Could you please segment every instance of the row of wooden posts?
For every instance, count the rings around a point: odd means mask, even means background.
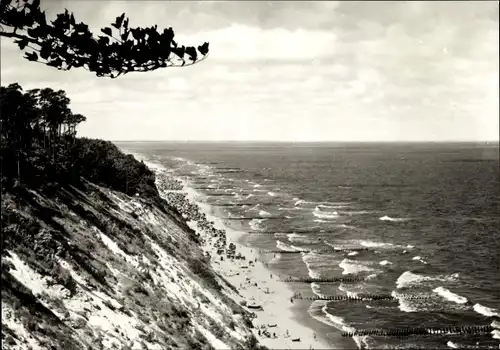
[[[353,332],[342,332],[342,337],[364,336],[368,335],[375,336],[402,336],[417,335],[440,334],[474,334],[489,333],[496,329],[490,325],[484,325],[482,326],[469,326],[447,327],[423,327],[403,328],[385,329],[363,330],[357,330]]]
[[[344,277],[322,278],[315,278],[305,277],[301,278],[299,277],[295,278],[293,277],[289,277],[282,279],[283,282],[294,283],[339,283],[337,282],[344,283],[353,283],[360,282],[364,280],[364,278],[360,277],[350,276],[352,277]]]
[[[430,295],[426,295],[402,294],[397,297],[390,294],[366,295],[358,295],[354,296],[344,295],[336,295],[330,296],[326,295],[306,296],[299,294],[295,294],[292,299],[306,300],[315,301],[319,300],[338,301],[362,301],[385,300],[395,300],[399,297],[409,300],[423,300],[430,299]]]

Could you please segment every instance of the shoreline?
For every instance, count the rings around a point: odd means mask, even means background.
[[[256,311],[257,318],[253,321],[254,327],[253,332],[260,344],[272,349],[346,349],[345,339],[341,338],[340,331],[316,319],[309,314],[308,310],[310,306],[302,306],[300,300],[296,300],[291,305],[290,300],[294,293],[292,287],[281,281],[273,275],[272,268],[264,265],[264,255],[260,254],[258,249],[249,246],[244,242],[249,235],[247,232],[230,228],[220,219],[212,213],[210,205],[197,202],[196,198],[204,195],[189,187],[184,179],[174,176],[161,164],[150,161],[145,155],[129,152],[137,159],[143,161],[156,175],[157,186],[161,197],[165,199],[165,194],[169,192],[176,192],[184,194],[187,200],[198,208],[199,212],[206,216],[207,220],[213,222],[213,227],[222,230],[226,233],[227,245],[233,243],[238,251],[248,258],[248,260],[234,260],[225,259],[222,263],[211,258],[210,263],[213,270],[222,276],[239,291],[240,300],[235,300],[239,305],[242,300],[249,301],[257,295],[262,305],[269,305],[263,311]],[[215,246],[210,244],[217,240],[207,232],[199,228],[195,221],[184,215],[187,224],[205,240],[201,248],[212,256],[220,259]],[[280,336],[275,339],[269,339],[263,335],[259,336],[257,326],[263,324],[277,325],[270,333],[276,333]],[[261,281],[261,285],[265,286],[266,290],[254,286],[253,290],[239,288],[240,284],[244,284],[246,277]],[[161,189],[165,179],[171,179],[182,184],[182,189],[172,190]],[[274,306],[278,308],[279,316],[269,310]],[[334,339],[329,339],[327,334],[338,332]],[[288,339],[283,337],[287,328],[291,335]],[[253,261],[253,267],[249,269],[247,261]],[[291,339],[299,337],[301,342],[292,342]],[[274,294],[266,294],[267,288]],[[273,299],[281,300],[277,305]],[[237,267],[240,271],[232,271]],[[242,274],[241,270],[245,270],[246,274]],[[247,267],[242,269],[242,265]]]
[[[205,214],[208,220],[214,222],[213,227],[225,231],[228,244],[233,243],[236,247],[236,251],[245,256],[245,260],[232,260],[224,258],[222,262],[217,254],[217,249],[212,243],[213,237],[193,225],[197,232],[206,240],[203,247],[212,257],[210,261],[212,268],[222,276],[238,290],[241,297],[237,302],[245,301],[249,304],[255,304],[263,307],[263,311],[255,311],[256,317],[253,322],[254,326],[253,332],[260,344],[272,349],[335,349],[322,334],[317,334],[299,318],[303,311],[296,303],[289,303],[294,291],[265,265],[258,250],[242,243],[248,233],[231,229],[215,216],[209,213],[206,207],[197,203],[195,199],[200,194],[187,186],[186,182],[181,179],[175,178],[183,183],[187,199],[198,206],[201,213]],[[262,332],[266,329],[271,335],[275,332],[276,338],[265,336]],[[299,338],[301,339],[297,342],[291,340]]]

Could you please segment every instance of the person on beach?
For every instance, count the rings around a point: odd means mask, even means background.
[[[292,298],[291,296],[290,301],[293,305],[293,297]]]
[[[316,334],[314,331],[313,335],[315,342],[317,339]]]

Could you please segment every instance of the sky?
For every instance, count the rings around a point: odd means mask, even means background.
[[[65,8],[74,13],[77,21],[85,21],[96,33],[123,12],[130,17],[130,26],[172,27],[179,44],[194,45],[210,42],[210,56],[204,61],[189,67],[162,69],[146,73],[131,73],[116,79],[100,78],[82,68],[65,72],[25,60],[21,51],[8,39],[1,39],[1,85],[17,82],[25,89],[48,87],[65,90],[70,98],[72,111],[86,115],[87,121],[78,128],[80,136],[116,140],[293,141],[499,141],[499,6],[497,1],[412,1],[364,2],[346,1],[294,2],[262,1],[84,1],[42,0],[42,5],[50,19]]]

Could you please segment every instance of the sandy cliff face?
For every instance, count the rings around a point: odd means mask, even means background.
[[[4,349],[80,349],[84,348],[151,349],[187,348],[192,349],[227,349],[247,348],[256,342],[249,328],[250,314],[233,301],[236,292],[219,276],[213,272],[197,243],[199,237],[184,224],[181,216],[160,205],[150,204],[138,197],[133,198],[88,183],[82,188],[61,189],[49,197],[30,190],[20,190],[15,194],[5,195],[2,201],[2,336]]]

